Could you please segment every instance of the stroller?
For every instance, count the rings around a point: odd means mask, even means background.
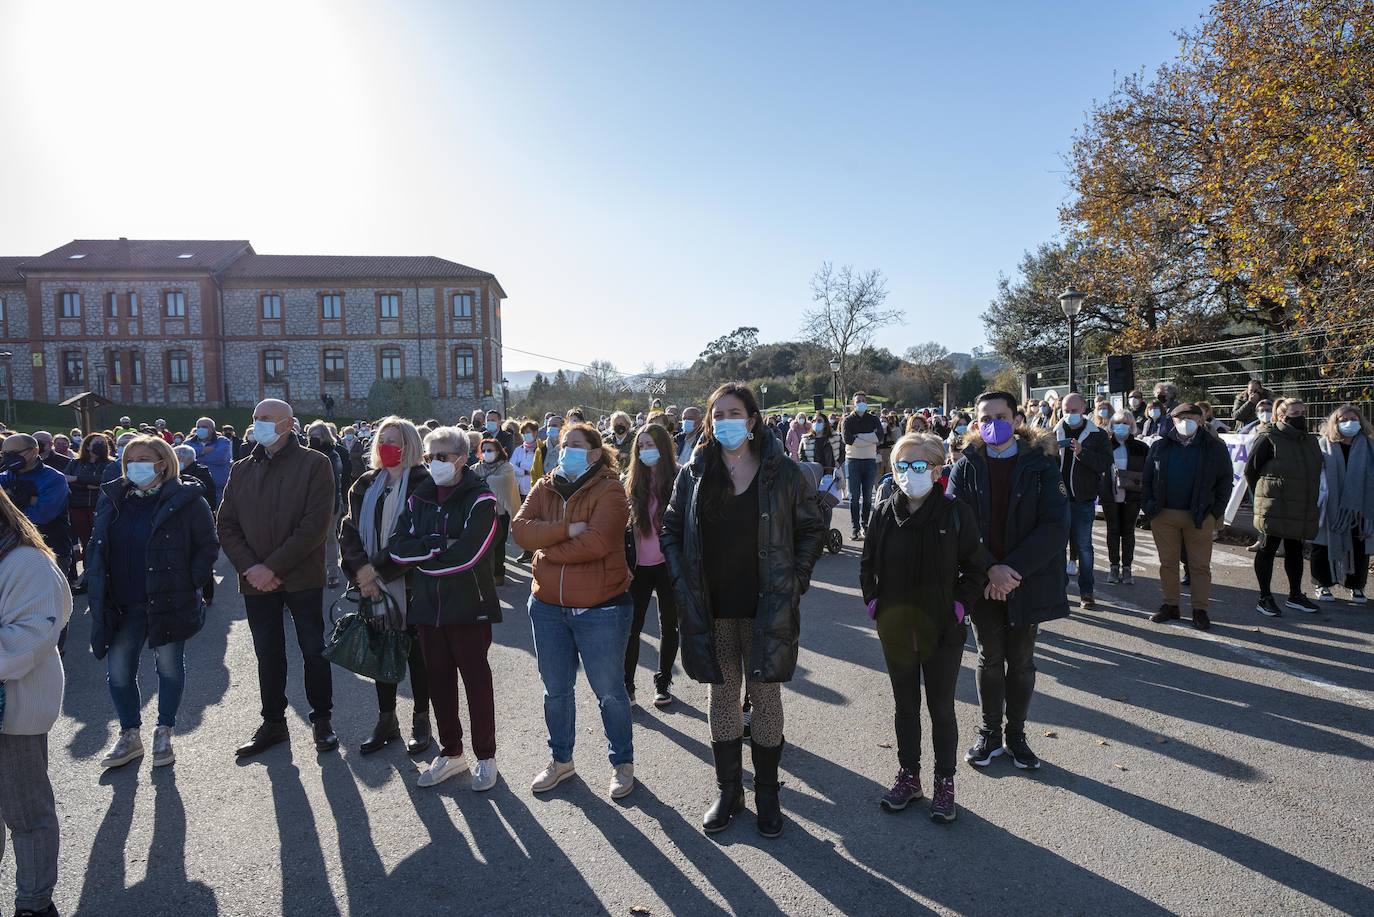
[[[834,509],[840,502],[840,483],[836,474],[824,474],[821,464],[810,462],[798,462],[799,466],[808,482],[816,491],[816,498],[828,531],[825,543],[826,549],[833,554],[839,554],[843,546],[843,536],[840,530],[830,527]]]

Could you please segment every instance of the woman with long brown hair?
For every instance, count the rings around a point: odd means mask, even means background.
[[[635,703],[634,675],[638,664],[641,635],[651,595],[657,594],[660,629],[659,665],[655,680],[654,706],[665,707],[672,703],[671,686],[672,672],[678,649],[678,626],[676,596],[659,541],[663,514],[670,502],[677,473],[674,444],[666,428],[655,423],[641,428],[634,439],[625,487],[629,503],[629,520],[635,560],[630,592],[634,605],[634,615],[625,655],[625,681],[631,704]]]
[[[663,550],[678,596],[683,666],[692,679],[710,684],[710,723],[719,797],[702,819],[708,834],[724,829],[743,808],[741,687],[746,687],[752,705],[751,738],[759,832],[773,838],[783,831],[777,780],[784,736],[780,686],[794,675],[799,648],[799,603],[823,546],[826,528],[813,489],[765,425],[752,391],[743,383],[727,383],[716,390],[708,403],[706,429],[689,465],[678,476],[661,535]]]

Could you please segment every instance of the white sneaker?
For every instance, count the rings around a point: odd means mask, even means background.
[[[482,792],[490,790],[495,786],[498,776],[498,769],[494,759],[480,759],[474,769],[471,787],[473,791]]]
[[[1320,587],[1316,591],[1314,597],[1315,601],[1327,603],[1336,601],[1330,588]]]
[[[626,763],[614,767],[609,786],[609,795],[614,799],[619,799],[625,797],[634,789],[635,783],[633,763]]]
[[[1078,572],[1078,567],[1077,562],[1069,561],[1066,566],[1066,576],[1076,576]]]
[[[451,757],[440,755],[435,757],[429,766],[421,771],[418,781],[418,787],[432,787],[460,773],[468,772],[468,767],[464,756]]]
[[[167,726],[157,726],[154,731],[152,763],[154,767],[166,766],[175,762],[175,756],[172,744],[173,727]]]
[[[551,790],[565,780],[575,775],[575,767],[573,762],[559,762],[551,760],[545,768],[535,776],[531,786],[533,792],[539,793]]]
[[[139,728],[132,728],[120,732],[113,745],[101,760],[100,765],[105,769],[121,766],[144,755],[144,749]]]

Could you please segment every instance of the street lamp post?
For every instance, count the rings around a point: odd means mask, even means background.
[[[1075,320],[1081,310],[1083,302],[1087,294],[1076,290],[1071,287],[1063,292],[1058,298],[1061,308],[1069,323],[1068,346],[1068,392],[1075,392],[1075,371],[1074,354]]]
[[[508,402],[509,382],[507,378],[503,377],[500,381],[502,386],[502,415],[503,419],[507,417],[508,411]]]
[[[106,380],[105,376],[106,366],[103,360],[98,358],[94,363],[95,379],[95,392],[104,397],[105,393]]]
[[[768,391],[768,385],[765,383],[760,386],[760,390],[763,397],[762,402],[761,410],[766,410],[766,398]]]
[[[832,374],[832,399],[836,410],[839,410],[840,404],[838,393],[838,375],[841,365],[840,357],[832,357],[829,364]]]

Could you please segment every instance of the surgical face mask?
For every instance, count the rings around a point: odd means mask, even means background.
[[[967,432],[967,424],[957,424],[954,429],[956,433],[961,435]]]
[[[201,439],[209,439],[211,435],[211,429],[206,427],[197,427],[195,435]]]
[[[588,450],[583,448],[565,447],[560,454],[559,475],[566,480],[573,481],[578,480],[588,469]]]
[[[533,444],[535,440],[535,433],[527,431],[522,434],[522,439],[524,443],[529,444]]]
[[[548,440],[552,443],[557,443],[560,435],[560,428],[556,427],[551,427],[548,432]]]
[[[822,433],[824,429],[824,425],[820,422],[816,422],[812,424],[813,433],[818,434]]]
[[[492,451],[482,451],[482,461],[485,463],[495,463],[497,460],[497,454]]]
[[[1123,440],[1127,438],[1130,433],[1130,425],[1118,423],[1118,424],[1113,425],[1113,431],[1118,439]]]
[[[749,436],[747,419],[739,418],[729,418],[714,421],[714,436],[726,450],[735,450],[745,443]]]
[[[645,466],[652,467],[658,463],[661,454],[659,450],[655,449],[644,449],[640,450],[639,455],[640,459]]]
[[[341,439],[346,447],[351,447],[354,443],[356,441],[356,437],[352,434],[347,434]]]
[[[1134,409],[1139,409],[1143,403],[1141,399],[1137,398],[1132,398],[1129,400],[1130,406]]]
[[[489,421],[491,420],[485,422],[485,429],[489,432],[496,432],[498,428],[498,423],[495,421]]]
[[[127,465],[126,475],[131,482],[141,488],[146,487],[157,477],[156,462],[132,462]]]
[[[1362,431],[1362,423],[1358,420],[1347,420],[1338,423],[1338,429],[1342,436],[1353,438]]]
[[[855,411],[860,414],[866,413],[868,406],[866,402],[857,402],[855,406]]]
[[[694,431],[696,425],[696,421],[692,419],[684,419],[682,422],[682,427],[684,432],[689,434]]]
[[[982,422],[979,427],[980,435],[986,443],[995,446],[1001,446],[1011,439],[1013,432],[1012,422],[1000,419]]]
[[[895,475],[896,481],[904,494],[912,498],[922,498],[932,490],[934,484],[930,471],[920,473],[913,471],[899,472]]]
[[[1155,420],[1159,420],[1161,418],[1162,414],[1161,410],[1157,408],[1153,408],[1148,413],[1151,418]]]
[[[446,486],[452,482],[457,476],[457,469],[452,463],[445,461],[433,461],[429,467],[429,471],[432,478],[437,486]]]
[[[173,443],[175,445],[181,445],[183,442],[183,437],[179,435],[174,436]]]
[[[255,420],[252,425],[252,434],[256,442],[268,447],[277,441],[280,436],[276,429],[276,425],[273,421]]]
[[[1104,420],[1108,420],[1112,413],[1108,410],[1100,410],[1096,413],[1098,417]]]
[[[1066,413],[1064,416],[1064,422],[1071,427],[1077,427],[1083,424],[1084,420],[1083,414],[1079,413]]]
[[[1198,422],[1190,418],[1180,420],[1177,424],[1180,433],[1184,438],[1191,437],[1198,430]]]
[[[1272,411],[1257,411],[1257,417],[1261,422],[1268,423],[1272,421]]]
[[[377,447],[377,452],[378,458],[384,468],[393,468],[400,465],[403,457],[403,450],[401,446],[387,443],[380,443]]]

